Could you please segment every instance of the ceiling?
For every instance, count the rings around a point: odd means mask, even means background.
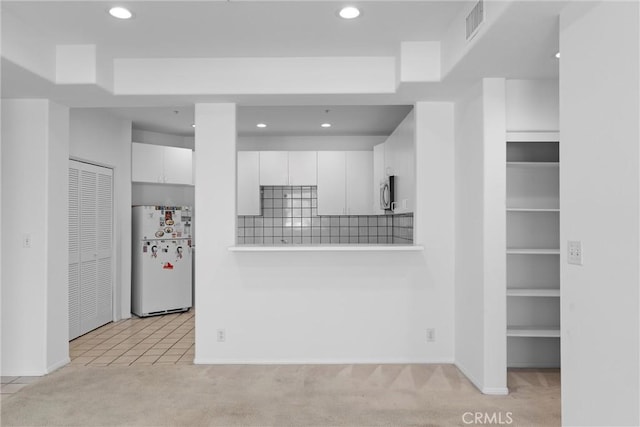
[[[239,136],[294,136],[298,135],[317,136],[358,136],[389,136],[411,110],[413,106],[401,105],[362,105],[358,106],[239,106],[237,112],[237,131]],[[187,136],[193,135],[194,107],[120,107],[103,109],[118,117],[132,120],[136,129]],[[331,128],[321,128],[321,123],[331,123]],[[257,123],[267,124],[267,128],[256,128]]]
[[[338,18],[337,13],[345,2],[323,1],[127,1],[117,4],[129,6],[135,17],[127,21],[113,19],[106,13],[114,2],[92,1],[2,1],[3,14],[8,12],[39,32],[45,38],[55,40],[57,44],[95,44],[113,57],[200,57],[357,56],[382,56],[395,54],[402,40],[439,40],[451,21],[464,5],[464,1],[385,1],[367,2],[361,5],[362,15],[357,20],[349,21]]]
[[[50,1],[0,1],[3,22],[8,14],[41,37],[56,44],[97,44],[100,54],[109,58],[194,57],[396,56],[402,41],[442,40],[456,16],[475,1],[358,1],[362,16],[353,22],[340,19],[335,15],[344,2],[303,0],[283,1],[188,1],[161,1],[129,0],[119,3],[130,8],[135,15],[133,20],[123,21],[112,19],[106,12],[113,3],[101,1]],[[238,106],[238,133],[244,135],[389,135],[417,100],[453,100],[467,86],[485,76],[499,76],[509,78],[558,78],[558,63],[551,57],[558,47],[558,12],[564,1],[514,1],[507,18],[479,41],[441,82],[423,83],[402,83],[394,94],[325,94],[293,95],[264,94],[244,95],[150,96],[116,96],[96,86],[55,85],[2,58],[2,94],[9,97],[45,97],[72,107],[101,107],[113,114],[132,121],[135,128],[186,136],[193,135],[194,104],[198,102],[235,102]],[[319,121],[329,121],[334,125],[328,129],[318,128]],[[268,128],[256,129],[257,122],[267,122]],[[330,115],[332,120],[321,120]]]

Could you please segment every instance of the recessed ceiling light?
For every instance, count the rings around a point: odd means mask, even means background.
[[[344,19],[352,19],[356,18],[360,16],[360,12],[358,8],[352,6],[348,6],[343,8],[339,11],[339,16]]]
[[[560,59],[560,52],[557,52],[555,55],[556,60],[557,59]]]
[[[264,123],[258,123],[256,126],[256,127],[261,128],[265,128],[268,126]]]
[[[325,128],[330,128],[332,125],[329,123],[324,123],[320,125],[322,126],[320,127]]]
[[[193,129],[194,128],[197,126],[194,124],[191,125]]]
[[[120,19],[128,19],[132,18],[133,14],[127,9],[123,7],[114,7],[110,9],[109,10],[109,14],[114,17]]]

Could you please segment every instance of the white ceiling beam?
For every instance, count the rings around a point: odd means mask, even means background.
[[[395,57],[297,57],[295,58],[160,58],[116,59],[114,63],[114,94],[121,95],[258,94],[343,94],[394,93],[396,88]]]

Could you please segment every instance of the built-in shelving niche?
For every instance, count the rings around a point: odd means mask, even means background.
[[[547,134],[542,142],[534,138],[540,135],[532,135],[530,141],[515,141],[507,143],[507,251],[507,367],[560,367],[560,331],[559,206],[559,143]]]

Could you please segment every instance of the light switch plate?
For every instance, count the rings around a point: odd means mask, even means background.
[[[583,252],[581,244],[581,241],[568,241],[567,250],[567,259],[569,264],[579,265],[583,265]]]

